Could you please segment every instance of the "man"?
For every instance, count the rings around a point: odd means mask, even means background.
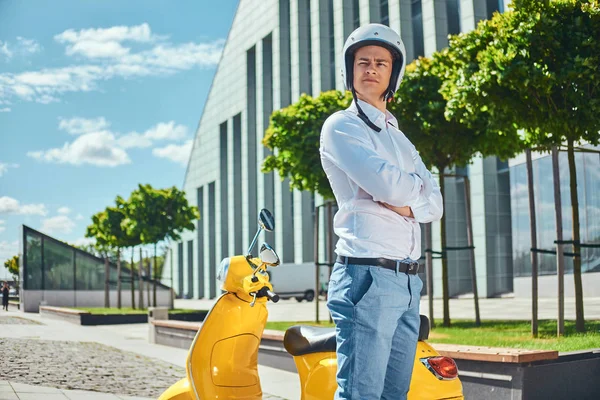
[[[328,177],[339,208],[334,221],[334,229],[339,238],[336,248],[338,257],[330,279],[327,304],[336,325],[337,357],[338,363],[336,399],[405,399],[409,389],[420,324],[419,305],[422,282],[417,274],[420,255],[420,224],[439,220],[443,212],[443,203],[439,187],[423,163],[416,149],[398,128],[397,120],[386,110],[386,102],[392,99],[400,84],[405,68],[405,49],[399,35],[389,27],[378,24],[369,24],[354,31],[347,40],[343,52],[342,72],[346,88],[352,91],[354,101],[350,107],[329,117],[322,128],[320,153],[323,167]]]
[[[3,282],[2,289],[1,287],[2,296],[2,300],[3,310],[9,311],[8,310],[9,300],[9,296],[10,290],[7,282]]]

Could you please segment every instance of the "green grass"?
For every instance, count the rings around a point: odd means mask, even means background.
[[[93,314],[100,314],[98,315],[107,314],[111,315],[118,314],[147,314],[147,309],[133,309],[129,307],[123,307],[119,309],[115,307],[113,308],[95,308],[77,307],[73,309],[87,311]],[[184,309],[176,309],[174,310],[169,310],[169,314],[181,314],[194,313],[200,310]]]
[[[576,333],[574,321],[565,321],[565,335],[559,339],[556,336],[556,321],[547,320],[539,321],[539,336],[535,339],[530,336],[530,321],[482,321],[481,327],[476,327],[474,321],[462,320],[454,320],[451,327],[447,328],[441,326],[442,320],[436,320],[437,327],[431,331],[428,342],[441,343],[514,348],[566,351],[571,351],[600,348],[600,321],[586,321],[586,333]],[[313,322],[268,322],[266,329],[284,330],[293,325],[300,324],[317,325]],[[327,321],[318,326],[334,326]]]

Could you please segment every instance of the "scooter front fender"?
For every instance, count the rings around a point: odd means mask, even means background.
[[[194,398],[191,391],[192,389],[189,382],[187,378],[184,378],[171,386],[160,396],[158,400],[194,400]]]

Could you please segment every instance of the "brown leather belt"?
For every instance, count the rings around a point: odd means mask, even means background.
[[[364,265],[371,266],[375,266],[383,268],[408,274],[417,274],[419,269],[419,263],[416,261],[393,260],[384,258],[359,258],[342,256],[338,256],[336,262],[344,264]]]

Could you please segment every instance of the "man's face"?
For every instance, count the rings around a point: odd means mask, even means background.
[[[375,100],[381,98],[388,87],[392,71],[393,60],[390,52],[385,48],[378,46],[371,45],[360,48],[356,51],[354,59],[354,89],[364,97]]]

